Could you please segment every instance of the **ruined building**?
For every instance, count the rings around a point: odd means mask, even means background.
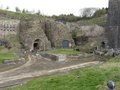
[[[76,45],[78,46],[83,45],[87,43],[88,44],[87,47],[94,47],[98,45],[102,40],[102,38],[104,31],[104,27],[103,27],[96,25],[91,25],[83,26],[80,24],[75,22],[73,23],[65,23],[51,19],[45,18],[41,17],[43,18],[23,18],[15,20],[16,19],[1,19],[0,17],[0,44],[3,45],[5,41],[6,42],[9,42],[11,47],[31,51],[41,51],[48,50],[52,48],[71,48],[75,46]],[[109,33],[108,35],[110,35]]]
[[[69,28],[67,28],[67,26],[61,23],[55,21],[49,20],[43,20],[45,21],[39,20],[22,20],[20,23],[19,33],[20,41],[20,42],[23,47],[24,48],[31,51],[39,50],[42,51],[47,50],[53,48],[59,48],[63,47],[68,48],[71,43],[71,47],[74,46],[74,42],[72,38],[72,36],[69,32]]]
[[[72,48],[73,45],[74,47],[74,42],[70,33],[69,32],[69,28],[67,28],[67,26],[63,24],[53,20],[33,20],[21,20],[9,19],[7,20],[4,19],[0,20],[0,42],[2,46],[2,41],[7,41],[12,44],[14,43],[14,40],[10,40],[15,38],[19,38],[18,41],[21,45],[23,49],[32,51],[36,50],[42,51],[47,50],[53,48],[59,48],[63,47],[68,48],[70,44]],[[17,45],[12,45],[13,47]],[[16,41],[15,42],[16,44]]]
[[[70,48],[75,46],[75,40],[73,40],[73,37],[72,32],[74,31],[76,32],[76,36],[79,37],[77,41],[78,45],[82,45],[80,44],[86,41],[86,42],[90,42],[90,46],[92,46],[96,45],[97,41],[101,41],[102,40],[98,38],[103,34],[104,31],[104,28],[101,27],[96,25],[90,26],[81,26],[75,23],[74,25],[67,23],[69,24],[65,24],[57,21],[44,19],[45,20],[40,19],[30,20],[25,19],[21,20],[0,20],[0,40],[4,40],[2,39],[9,41],[12,45],[13,43],[12,47],[18,46],[17,45],[19,44],[23,49],[31,51],[41,51],[48,50],[52,48]],[[16,45],[16,42],[17,41],[12,40],[13,38],[14,40],[15,38],[20,41],[17,42],[18,44]],[[9,39],[8,38],[9,35],[10,36]],[[84,37],[85,35],[85,39]],[[14,44],[15,42],[15,46]]]
[[[109,48],[120,48],[120,0],[109,0],[109,7],[108,20],[108,24],[106,32],[106,36],[108,41],[108,44]]]

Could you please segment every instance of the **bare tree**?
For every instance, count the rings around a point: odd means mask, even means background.
[[[22,13],[26,13],[26,10],[24,9],[23,8]]]
[[[7,6],[6,8],[8,11],[9,7],[9,6]]]
[[[20,14],[21,10],[17,7],[15,7],[16,12],[19,12]]]
[[[36,14],[39,16],[41,13],[39,9],[38,12]]]
[[[96,10],[98,10],[98,8],[82,8],[84,9],[80,9],[80,16],[83,17],[92,17]]]

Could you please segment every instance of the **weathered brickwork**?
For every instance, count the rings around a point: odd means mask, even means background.
[[[7,35],[12,34],[16,34],[17,33],[19,29],[19,25],[20,21],[18,20],[0,20],[0,38],[5,38]]]

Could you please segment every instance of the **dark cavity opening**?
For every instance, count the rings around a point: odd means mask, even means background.
[[[38,39],[37,38],[34,42],[33,46],[34,50],[37,50],[41,48],[39,48],[40,46],[40,40]]]
[[[101,47],[104,48],[105,48],[106,44],[103,40],[101,43]]]
[[[39,49],[39,43],[34,43],[34,50],[37,49]]]

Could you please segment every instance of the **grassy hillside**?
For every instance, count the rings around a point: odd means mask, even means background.
[[[0,8],[0,19],[20,19],[18,20],[23,19],[43,19],[47,18],[48,19],[52,19],[53,18],[54,20],[54,17],[51,17],[43,15],[39,14],[41,15],[26,13],[22,13],[14,12],[6,10],[1,10]],[[89,25],[93,24],[104,25],[106,24],[107,16],[108,15],[103,15],[103,16],[91,18],[85,19],[83,18],[82,20],[82,18],[78,21],[79,20],[75,20],[79,22],[76,23],[79,23],[81,25]],[[64,17],[71,19],[70,20],[74,18],[70,16],[69,18],[69,15]],[[75,16],[73,17],[79,18],[81,17]]]
[[[96,24],[101,26],[105,26],[107,22],[107,15],[102,15],[104,16],[92,18],[90,19],[85,19],[84,21],[84,19],[77,22],[79,25],[91,25]]]
[[[8,49],[3,46],[0,46],[0,63],[1,63],[5,60],[15,60],[17,57],[15,50],[13,49],[8,50]]]
[[[17,35],[11,34],[9,36],[8,34],[5,38],[5,41],[6,39],[9,43],[9,46],[12,48],[8,49],[8,48],[4,46],[0,46],[0,63],[1,63],[5,60],[14,60],[18,58],[17,54],[20,48],[20,45],[19,40]]]
[[[10,88],[6,90],[107,90],[107,89],[106,85],[108,80],[111,80],[115,81],[116,86],[116,90],[120,90],[120,56],[119,56],[117,57],[116,57],[105,63],[103,65],[97,66],[86,68],[81,69],[72,71],[70,72],[66,72],[65,74],[61,74],[57,75],[49,76],[40,77],[30,81],[26,84],[25,85],[14,88]]]
[[[26,13],[12,12],[14,11],[2,10],[0,8],[0,19],[16,19],[20,20],[21,19],[37,19],[35,18],[39,19],[43,19],[44,17],[48,18],[46,16],[34,14]]]

